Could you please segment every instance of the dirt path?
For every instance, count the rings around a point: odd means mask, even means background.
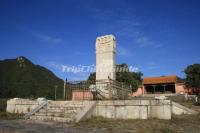
[[[26,132],[33,133],[65,133],[63,132],[72,133],[85,133],[89,132],[89,131],[82,128],[77,127],[73,127],[73,125],[60,123],[41,122],[39,122],[21,120],[0,120],[0,133],[28,133]]]

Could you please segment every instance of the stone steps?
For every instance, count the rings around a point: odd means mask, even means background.
[[[81,109],[83,107],[74,108],[76,107],[72,108],[73,107],[66,108],[68,107],[63,108],[57,107],[58,108],[54,107],[53,108],[51,107],[46,107],[47,110],[64,110],[62,111],[69,110],[74,110]]]
[[[77,107],[85,105],[83,104],[85,103],[79,103],[75,104],[74,102],[73,104],[71,103],[62,104],[64,103],[61,104],[57,103],[52,103],[50,102],[49,106],[57,106],[64,107],[64,106],[68,107],[72,106],[70,107]]]
[[[30,117],[31,120],[46,121],[62,122],[72,122],[75,120],[73,118],[65,117],[50,116],[38,116],[34,115]]]
[[[42,109],[37,112],[38,113],[48,113],[46,112],[53,113],[64,113],[62,112],[67,113],[76,113],[78,111],[76,110],[56,110],[46,109]]]
[[[76,113],[51,113],[47,112],[49,113],[45,113],[37,112],[39,113],[35,113],[34,115],[39,116],[52,116],[65,117],[70,117],[76,115]]]
[[[80,108],[84,106],[82,105],[48,105],[48,107],[52,108],[56,107],[54,108],[59,108],[57,107],[62,108]]]
[[[78,113],[76,111],[70,112],[58,112],[48,111],[46,112],[37,112],[34,114],[42,115],[46,115],[51,114],[49,115],[53,114],[57,114],[70,115]]]
[[[83,104],[61,104],[49,103],[49,104],[41,109],[29,118],[33,120],[47,121],[64,122],[71,122],[75,121],[75,118],[77,114],[77,112],[81,110],[84,106]]]

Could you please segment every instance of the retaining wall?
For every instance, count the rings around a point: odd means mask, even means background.
[[[15,113],[24,114],[29,112],[38,106],[41,102],[36,100],[23,99],[19,98],[13,98],[15,99],[11,99],[7,101],[7,112],[11,113]]]
[[[160,102],[162,101],[150,100],[116,100],[112,101],[98,101],[94,110],[93,113],[94,116],[101,116],[107,118],[129,119],[146,119],[150,118],[167,119],[171,119],[171,106],[169,101],[167,100]]]
[[[106,101],[96,101],[95,104],[91,101],[51,101],[47,104],[52,104],[60,106],[64,106],[68,105],[73,106],[73,105],[82,104],[83,106],[88,106],[88,108],[89,109],[85,108],[86,109],[81,112],[86,112],[84,113],[88,115],[81,114],[77,114],[77,116],[81,116],[79,119],[83,119],[82,117],[101,116],[107,118],[128,119],[146,119],[150,118],[165,119],[171,119],[172,114],[180,115],[183,114],[193,114],[196,112],[183,106],[177,103],[171,102],[169,101],[171,100],[108,100]],[[7,101],[7,112],[14,113],[26,113],[30,111],[42,103],[36,100],[20,99],[12,99]],[[89,107],[88,105],[92,104],[92,102],[94,106]]]

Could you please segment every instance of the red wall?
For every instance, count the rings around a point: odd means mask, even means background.
[[[91,92],[89,91],[83,91],[85,92],[78,90],[74,90],[72,93],[72,100],[92,100],[93,98],[93,96]]]
[[[133,91],[132,96],[136,97],[134,96],[141,96],[145,91],[143,86],[141,87],[139,87],[136,92],[134,92]]]
[[[184,84],[177,84],[175,85],[176,89],[175,87],[176,93],[186,93],[186,89]]]

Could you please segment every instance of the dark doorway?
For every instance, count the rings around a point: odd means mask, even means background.
[[[164,93],[164,86],[160,85],[157,85],[155,88],[155,92],[156,94],[160,94]]]
[[[171,84],[172,85],[166,85],[165,88],[165,93],[175,93],[175,85]]]
[[[153,94],[154,92],[154,87],[152,86],[145,86],[145,87],[147,94]]]

